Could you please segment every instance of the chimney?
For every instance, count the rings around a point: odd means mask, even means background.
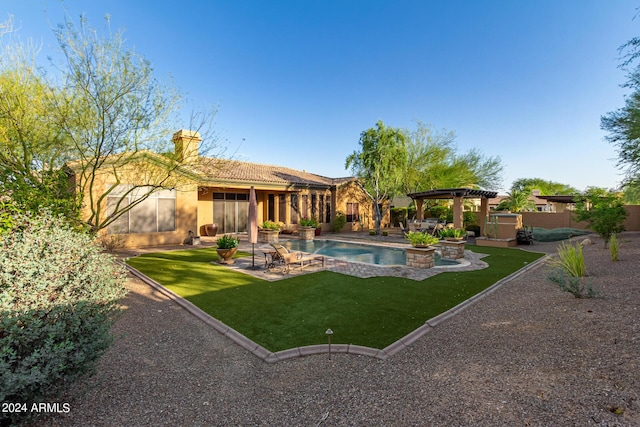
[[[200,133],[188,130],[181,130],[173,134],[172,140],[175,145],[176,160],[179,162],[186,162],[195,161],[198,156],[198,146],[201,141]]]

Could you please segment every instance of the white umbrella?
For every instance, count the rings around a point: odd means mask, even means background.
[[[255,251],[254,246],[258,239],[257,209],[257,202],[255,188],[251,185],[249,198],[248,221],[248,237],[249,241],[252,245],[252,268],[255,268]]]

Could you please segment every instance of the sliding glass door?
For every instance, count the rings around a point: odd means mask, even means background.
[[[225,233],[247,232],[248,214],[248,194],[242,193],[213,193],[213,222],[218,224],[218,229]]]

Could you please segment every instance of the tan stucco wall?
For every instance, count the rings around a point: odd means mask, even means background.
[[[347,203],[358,203],[362,226],[362,229],[367,230],[375,227],[373,207],[373,203],[371,199],[360,185],[356,181],[351,181],[338,187],[336,193],[336,210],[341,212],[346,215],[347,211]],[[342,230],[349,231],[359,231],[361,224],[353,223],[346,223]],[[389,223],[389,213],[387,212],[382,221],[382,227]]]
[[[176,198],[176,230],[171,232],[138,233],[118,234],[108,234],[106,229],[100,230],[99,234],[118,240],[125,247],[138,247],[177,244],[182,243],[188,236],[190,230],[197,233],[197,187],[193,184],[175,182],[169,183],[177,185]],[[129,171],[125,168],[119,168],[118,172],[121,184],[140,184],[147,177],[153,178],[152,166],[144,162],[136,162],[128,166]],[[113,184],[116,180],[113,173],[104,171],[95,174],[94,189],[94,196],[101,196],[106,190],[108,184]],[[85,194],[81,214],[86,221],[91,215],[90,205],[91,200],[88,196],[88,191],[82,187],[76,190]],[[106,198],[100,205],[102,220],[106,215]],[[145,168],[151,172],[145,173]],[[94,206],[98,203],[96,199]]]
[[[176,196],[176,230],[172,232],[134,233],[116,235],[122,238],[126,247],[138,247],[167,245],[182,244],[189,235],[189,230],[197,234],[197,210],[198,206],[197,197],[197,190],[194,186],[193,188],[178,190]]]
[[[588,224],[585,222],[579,222],[574,219],[573,215],[573,211],[565,210],[562,212],[522,212],[522,217],[523,225],[528,226],[539,227],[547,229],[562,228],[568,228],[587,229]],[[629,215],[624,223],[625,231],[640,231],[640,205],[624,205]]]

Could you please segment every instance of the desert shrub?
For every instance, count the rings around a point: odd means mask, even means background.
[[[124,285],[126,279],[125,270],[88,235],[74,231],[57,218],[45,213],[38,216],[14,215],[12,229],[0,236],[0,373],[0,402],[21,402],[29,404],[48,401],[57,396],[71,383],[94,369],[94,364],[111,343],[110,327],[118,307],[117,302],[126,292]],[[0,413],[0,424],[20,421],[12,414]]]
[[[619,243],[616,234],[612,234],[610,237],[609,242],[609,249],[611,258],[614,262],[618,261],[619,247]]]
[[[331,225],[332,231],[337,232],[335,233],[340,232],[346,223],[346,218],[343,212],[338,211]]]
[[[573,228],[564,228],[546,229],[537,227],[533,227],[533,237],[535,241],[543,242],[547,242],[560,241],[568,239],[572,237],[583,235],[590,234],[590,231]]]
[[[605,248],[611,235],[624,231],[624,222],[628,214],[624,206],[621,194],[609,191],[602,188],[590,187],[584,192],[576,203],[574,212],[575,218],[579,221],[586,221],[591,229],[600,235],[603,239]]]
[[[584,277],[577,277],[571,276],[559,269],[555,269],[548,275],[548,280],[557,285],[558,285],[561,290],[571,293],[576,298],[593,298],[597,296],[597,292],[593,287],[590,281],[589,281]]]
[[[436,218],[443,220],[447,222],[452,222],[453,216],[453,211],[447,206],[441,205],[437,205],[430,208],[429,211],[431,217]]]

